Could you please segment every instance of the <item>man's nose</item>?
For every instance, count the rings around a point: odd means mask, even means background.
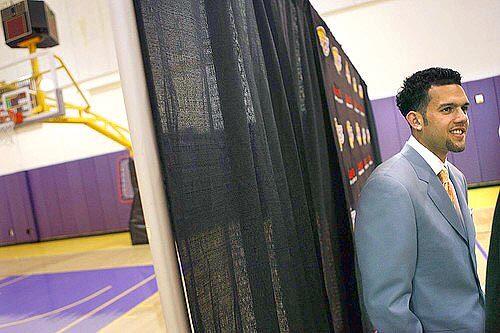
[[[457,115],[455,119],[455,122],[459,123],[462,122],[468,122],[468,118],[469,119],[466,111],[459,107],[458,110]]]

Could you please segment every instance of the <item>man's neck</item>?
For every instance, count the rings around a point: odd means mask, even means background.
[[[436,155],[421,143],[412,135],[409,139],[407,143],[422,157],[431,168],[436,175],[445,167],[446,163],[444,162]]]
[[[414,136],[416,135],[412,134],[416,140],[431,152],[435,155],[444,163],[445,163],[447,156],[447,151],[443,152],[438,152],[431,149],[419,136]]]

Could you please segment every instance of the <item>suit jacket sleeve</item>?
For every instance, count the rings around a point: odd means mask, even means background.
[[[412,281],[415,271],[417,256],[417,234],[414,208],[409,194],[406,188],[392,177],[379,175],[368,181],[362,192],[357,214],[355,229],[355,242],[360,273],[363,298],[368,315],[374,327],[381,332],[422,332],[422,327],[420,321],[411,310],[409,305],[412,294]]]

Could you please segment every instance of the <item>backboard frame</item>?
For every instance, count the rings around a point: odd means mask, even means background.
[[[63,99],[62,89],[59,85],[56,64],[56,59],[53,53],[49,51],[37,52],[0,67],[0,80],[2,79],[1,72],[18,65],[27,62],[33,63],[34,59],[39,60],[46,57],[48,68],[43,70],[35,77],[33,71],[28,77],[24,76],[8,82],[0,82],[0,86],[7,90],[1,94],[0,114],[3,118],[0,121],[0,128],[13,126],[8,122],[14,122],[12,113],[23,112],[22,122],[14,124],[14,127],[26,125],[35,122],[40,122],[48,119],[65,115],[65,107]],[[29,110],[25,109],[22,111],[14,110],[10,110],[7,102],[10,97],[19,93],[31,96],[26,102],[29,102],[28,107]],[[39,92],[40,88],[38,84],[35,84],[35,80],[41,81],[43,79],[49,79],[52,84],[52,88],[43,91],[44,100],[40,101]],[[11,115],[10,121],[4,117]]]

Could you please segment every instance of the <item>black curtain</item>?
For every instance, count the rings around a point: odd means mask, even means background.
[[[197,332],[359,332],[361,327],[353,265],[352,241],[342,182],[338,172],[336,153],[323,90],[318,77],[317,50],[308,0],[291,0],[134,0],[152,108],[167,194],[194,326]]]

